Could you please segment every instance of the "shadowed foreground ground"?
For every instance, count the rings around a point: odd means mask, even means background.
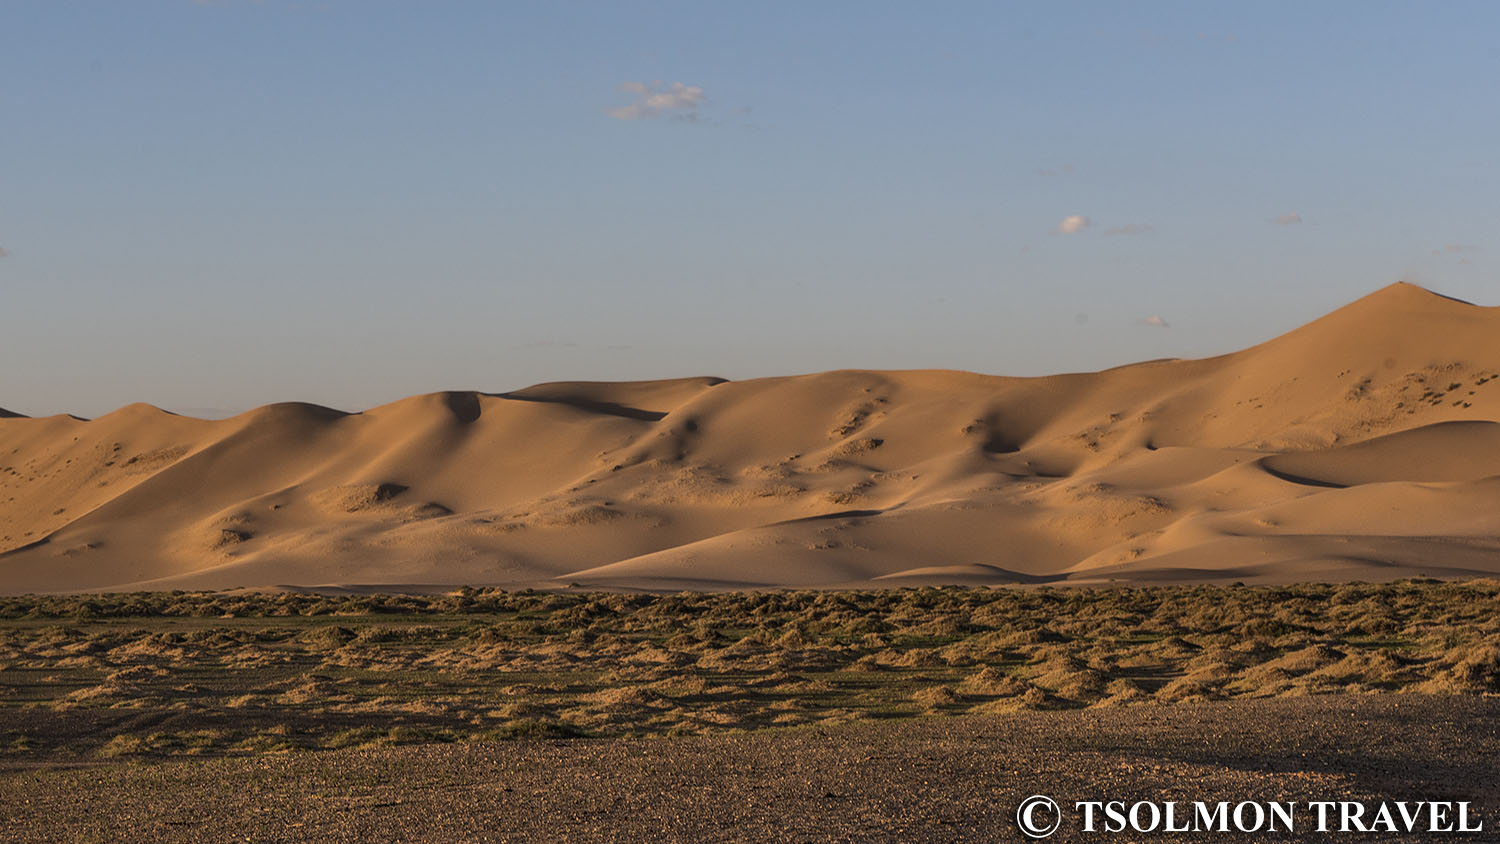
[[[0,816],[9,819],[0,836],[16,841],[885,841],[1023,841],[1012,821],[1017,802],[1034,793],[1050,794],[1066,807],[1080,799],[1279,800],[1474,800],[1487,833],[1441,839],[1495,841],[1500,826],[1500,699],[1403,695],[1346,695],[852,723],[740,734],[646,738],[547,740],[389,747],[150,763],[124,762],[73,768],[25,767],[0,776]],[[1249,841],[1251,836],[1083,836],[1071,818],[1049,841],[1112,840]],[[1420,838],[1317,834],[1264,840],[1410,841]]]

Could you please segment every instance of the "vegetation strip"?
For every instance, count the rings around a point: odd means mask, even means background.
[[[1500,581],[1277,586],[1030,590],[935,588],[848,592],[803,591],[669,595],[473,590],[437,596],[174,593],[0,598],[0,761],[10,765],[178,755],[249,754],[303,749],[544,736],[658,735],[785,727],[852,720],[1338,693],[1488,694],[1500,691]]]

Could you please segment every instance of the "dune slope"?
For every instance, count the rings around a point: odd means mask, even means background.
[[[302,404],[271,405],[225,420],[205,422],[138,404],[92,419],[0,417],[0,592],[312,585],[485,584],[669,589],[872,584],[1359,579],[1500,572],[1500,313],[1397,283],[1261,346],[1213,359],[1156,361],[1094,373],[1023,379],[947,371],[847,371],[733,382],[708,377],[655,382],[545,384],[506,394],[454,392],[418,396],[355,414]]]

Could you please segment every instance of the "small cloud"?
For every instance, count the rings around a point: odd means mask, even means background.
[[[0,247],[0,258],[6,257],[10,254],[9,251],[2,247]]]
[[[1135,235],[1149,233],[1154,231],[1154,227],[1150,224],[1138,223],[1132,223],[1110,228],[1104,231],[1104,235]]]
[[[705,96],[703,88],[678,82],[667,84],[658,81],[653,83],[627,82],[620,84],[620,90],[635,97],[635,101],[627,105],[608,109],[606,113],[613,118],[621,120],[652,119],[663,116],[685,121],[695,121],[698,116],[697,110]]]
[[[1164,318],[1159,315],[1152,315],[1144,318],[1139,321],[1141,325],[1164,328],[1170,327],[1170,324]]]
[[[1278,225],[1291,225],[1303,223],[1303,221],[1299,213],[1293,212],[1279,215],[1271,221]]]
[[[1080,215],[1071,215],[1064,218],[1058,225],[1056,231],[1061,234],[1075,234],[1092,225],[1092,223],[1088,217]]]

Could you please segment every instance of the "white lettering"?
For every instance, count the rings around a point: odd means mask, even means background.
[[[1433,802],[1429,804],[1430,816],[1428,832],[1453,832],[1453,827],[1447,817],[1447,813],[1451,807],[1451,802]]]
[[[1094,812],[1103,805],[1101,801],[1080,801],[1075,804],[1075,808],[1082,809],[1084,814],[1083,832],[1095,832],[1095,827]]]
[[[1265,809],[1258,803],[1245,801],[1236,805],[1233,812],[1233,818],[1236,829],[1242,832],[1255,832],[1261,830],[1265,822]],[[1244,816],[1247,808],[1254,810],[1254,823],[1247,823]]]
[[[1458,810],[1459,826],[1458,831],[1463,832],[1476,832],[1483,831],[1483,823],[1481,820],[1476,826],[1468,827],[1468,816],[1469,802],[1458,802]]]
[[[1132,805],[1129,816],[1131,827],[1138,832],[1151,832],[1156,830],[1160,824],[1161,820],[1160,808],[1154,803],[1146,801],[1140,801]],[[1143,826],[1138,813],[1143,807],[1150,810],[1150,826]]]
[[[1178,804],[1174,801],[1170,801],[1165,804],[1165,823],[1163,827],[1163,832],[1181,832],[1194,831],[1191,825],[1178,826],[1175,822],[1176,818],[1176,808]]]
[[[1331,801],[1312,801],[1308,804],[1316,810],[1318,817],[1317,832],[1329,832],[1328,817],[1329,810],[1336,804]]]
[[[1084,833],[1217,832],[1221,833],[1296,832],[1295,815],[1299,805],[1305,805],[1316,816],[1316,832],[1397,833],[1471,833],[1484,831],[1484,821],[1471,811],[1471,803],[1448,801],[1396,801],[1367,804],[1357,801],[1258,802],[1250,801],[1216,803],[1142,800],[1134,802],[1086,800],[1074,802]],[[1031,813],[1041,804],[1025,807],[1022,825],[1039,827]]]
[[[1229,816],[1228,801],[1215,803],[1211,812],[1208,805],[1200,802],[1195,804],[1196,810],[1196,817],[1193,831],[1208,831],[1229,832]]]
[[[1122,801],[1111,801],[1104,806],[1106,818],[1105,831],[1118,833],[1124,831],[1128,827],[1128,822],[1124,813],[1125,805]]]
[[[1295,806],[1293,802],[1277,803],[1273,802],[1268,804],[1271,814],[1271,819],[1269,831],[1278,831],[1276,824],[1278,818],[1284,825],[1284,831],[1289,832],[1294,831],[1293,813]]]
[[[1341,820],[1340,832],[1348,832],[1352,830],[1362,832],[1369,832],[1362,822],[1362,818],[1366,808],[1360,803],[1348,801],[1340,801]]]
[[[1375,817],[1371,821],[1369,827],[1369,831],[1395,832],[1397,829],[1387,804],[1380,803],[1375,813]]]
[[[1420,801],[1414,804],[1412,809],[1409,813],[1407,808],[1409,804],[1405,801],[1401,801],[1396,803],[1397,808],[1402,820],[1405,832],[1412,832],[1416,830],[1416,823],[1421,814],[1421,807],[1425,805],[1425,801]]]

